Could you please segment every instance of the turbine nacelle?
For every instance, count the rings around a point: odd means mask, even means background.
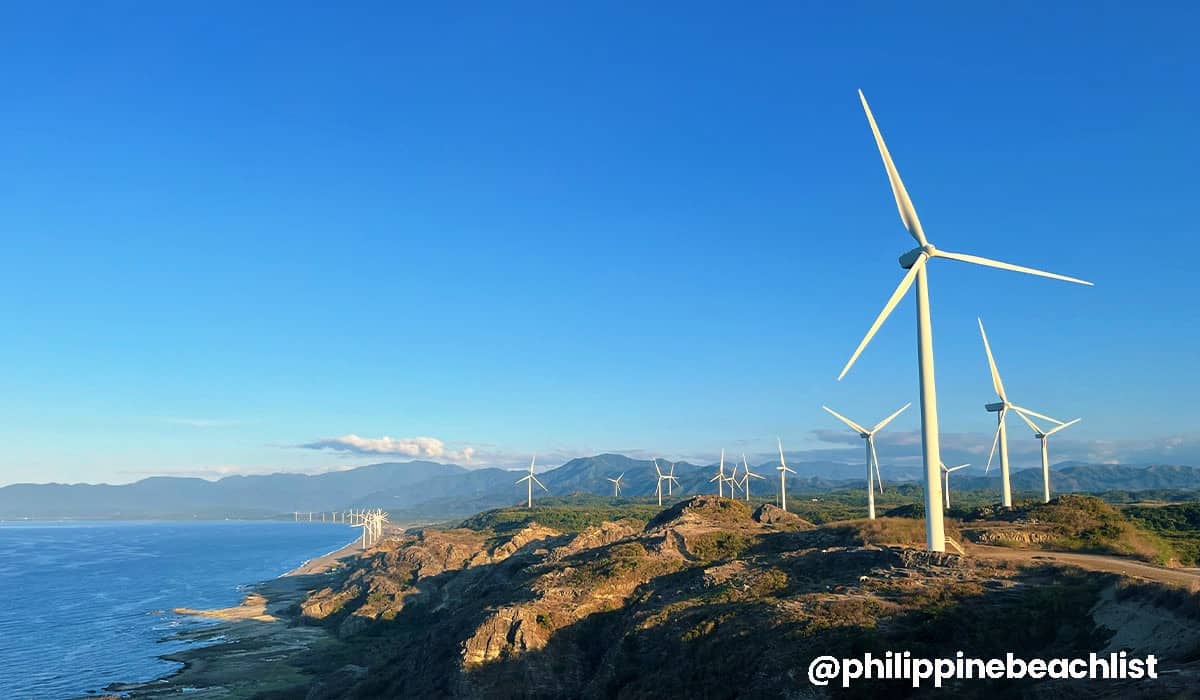
[[[987,412],[1000,412],[1006,408],[1007,404],[1003,402],[997,402],[995,403],[991,403],[985,404],[985,408]]]
[[[927,244],[913,249],[900,256],[899,260],[900,266],[904,269],[911,269],[923,255],[929,257],[936,257],[936,247],[932,244]]]

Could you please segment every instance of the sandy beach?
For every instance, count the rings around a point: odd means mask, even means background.
[[[356,539],[339,549],[311,560],[281,576],[255,585],[239,605],[210,611],[175,607],[174,613],[213,620],[215,624],[180,633],[177,638],[206,645],[166,655],[162,659],[182,663],[183,667],[165,678],[141,683],[116,683],[105,688],[105,692],[122,694],[127,697],[152,699],[177,696],[182,692],[196,699],[221,698],[228,700],[247,698],[264,691],[284,690],[306,681],[304,672],[286,662],[291,657],[337,643],[323,628],[292,624],[288,613],[312,591],[324,587],[332,574],[348,560],[361,554],[360,540]]]

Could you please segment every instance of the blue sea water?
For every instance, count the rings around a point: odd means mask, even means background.
[[[9,700],[74,698],[98,693],[110,683],[150,680],[171,673],[179,665],[156,658],[185,645],[164,638],[181,628],[202,623],[169,613],[175,607],[212,608],[238,604],[250,584],[280,575],[313,558],[337,549],[353,540],[357,529],[338,524],[279,522],[222,521],[216,522],[112,522],[0,523],[0,699]]]

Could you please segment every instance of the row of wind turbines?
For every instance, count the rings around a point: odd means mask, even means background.
[[[913,204],[882,136],[866,99],[861,90],[858,94],[885,168],[902,223],[918,245],[899,257],[900,266],[907,271],[838,376],[839,381],[845,376],[883,323],[915,283],[917,320],[917,353],[923,450],[927,549],[934,551],[945,551],[946,541],[943,516],[943,478],[947,487],[950,470],[941,460],[938,425],[931,316],[928,282],[930,260],[941,258],[1017,272],[1083,285],[1092,286],[1091,282],[1076,278],[972,255],[940,250],[927,239]],[[993,443],[993,455],[998,443],[1000,448],[1004,506],[1011,507],[1011,487],[1009,483],[1005,419],[1008,410],[1013,410],[1031,427],[1042,442],[1043,497],[1049,500],[1049,471],[1046,441],[1049,436],[1078,421],[1065,423],[1014,405],[1008,402],[980,321],[995,388],[1001,400],[987,406],[988,411],[998,413],[998,428]],[[1032,416],[1054,423],[1054,427],[1044,430],[1032,421]]]
[[[917,356],[924,478],[927,549],[934,551],[946,551],[943,505],[948,502],[949,474],[968,465],[948,467],[941,460],[940,451],[929,283],[929,261],[936,259],[947,259],[1089,286],[1091,282],[1077,278],[968,254],[941,250],[928,240],[913,204],[888,149],[864,94],[859,90],[858,95],[884,165],[901,221],[918,246],[900,255],[899,264],[906,272],[839,374],[839,381],[847,374],[880,328],[909,290],[916,285]],[[997,428],[985,472],[989,470],[997,448],[999,448],[1002,479],[1002,502],[1005,507],[1012,506],[1005,417],[1011,409],[1030,427],[1041,442],[1044,500],[1049,500],[1049,468],[1047,441],[1050,436],[1076,423],[1080,419],[1064,422],[1013,404],[1007,398],[981,320],[980,331],[983,338],[995,389],[1000,401],[987,404],[987,411],[997,413]],[[895,413],[869,430],[827,409],[866,439],[868,491],[873,494],[873,481],[880,475],[873,440],[875,434],[900,412]],[[780,448],[781,503],[786,507],[785,484],[787,470]],[[520,481],[528,481],[528,502],[531,507],[533,483],[546,488],[534,477],[532,462],[529,474]],[[723,460],[714,479],[722,493],[729,480],[724,475]],[[1045,429],[1034,422],[1035,418],[1054,424]],[[658,469],[660,499],[663,476]],[[674,479],[667,477],[668,493]],[[619,476],[613,486],[619,492]],[[873,512],[873,495],[869,506]]]

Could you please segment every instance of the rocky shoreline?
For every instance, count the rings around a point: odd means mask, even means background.
[[[255,584],[239,605],[216,610],[173,609],[174,613],[213,620],[217,623],[182,632],[174,638],[203,645],[164,655],[162,659],[183,664],[181,668],[166,677],[140,683],[114,683],[103,689],[113,697],[151,700],[185,694],[195,699],[220,698],[227,700],[250,696],[275,687],[292,687],[303,678],[298,670],[278,661],[295,653],[313,649],[333,641],[331,636],[321,627],[294,625],[293,613],[310,592],[327,585],[331,575],[362,552],[356,540],[339,549],[311,560],[282,576]]]

